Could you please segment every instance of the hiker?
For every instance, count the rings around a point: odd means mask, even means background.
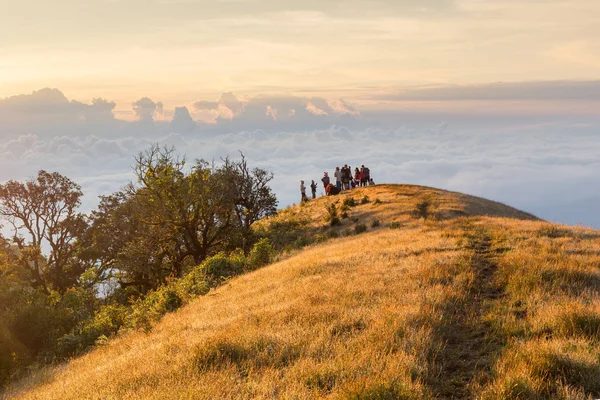
[[[370,172],[368,168],[363,165],[362,165],[360,170],[361,174],[360,186],[367,186],[368,182],[370,178]]]
[[[339,167],[336,167],[336,171],[334,172],[334,176],[336,180],[336,185],[339,191],[340,190],[341,192],[342,182],[342,172],[341,172]]]
[[[336,186],[330,183],[326,188],[326,195],[328,196],[337,195],[340,193],[340,189]]]
[[[308,200],[306,194],[306,188],[303,180],[299,181],[301,182],[300,188],[301,192],[301,202]]]
[[[311,186],[310,184],[312,194],[312,198],[315,199],[316,197],[317,184],[316,184],[314,180],[311,180]]]
[[[342,186],[343,190],[348,190],[350,189],[351,171],[350,167],[346,164],[342,169]]]
[[[323,184],[324,189],[328,188],[327,187],[330,183],[330,179],[328,175],[328,172],[324,172],[324,175],[322,179],[321,180]]]
[[[370,185],[368,186],[375,185],[375,183],[373,179],[374,178],[370,178],[368,184]]]
[[[362,178],[362,174],[359,169],[358,166],[356,169],[355,167],[354,179],[355,187],[357,187],[360,185]]]

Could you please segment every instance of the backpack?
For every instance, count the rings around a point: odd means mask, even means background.
[[[365,178],[369,178],[370,176],[370,172],[369,168],[365,167],[364,166],[363,174]]]

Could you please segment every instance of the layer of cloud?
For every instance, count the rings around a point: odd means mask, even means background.
[[[219,116],[214,124],[202,124],[194,120],[194,114],[202,107],[197,105],[191,113],[187,107],[177,107],[171,121],[152,120],[159,107],[153,99],[137,103],[142,109],[139,121],[120,121],[111,115],[114,104],[103,99],[87,104],[70,101],[54,90],[0,102],[0,112],[21,109],[21,123],[28,117],[41,125],[29,124],[29,132],[14,130],[0,119],[0,182],[10,179],[25,179],[42,169],[59,171],[81,183],[86,194],[85,205],[88,210],[96,205],[96,195],[113,192],[132,178],[131,167],[134,155],[156,142],[174,146],[191,159],[200,158],[211,160],[243,151],[253,165],[271,169],[276,175],[274,186],[283,206],[298,201],[298,180],[319,180],[323,171],[345,164],[370,166],[376,182],[406,182],[434,186],[479,195],[510,204],[560,221],[592,224],[592,220],[575,221],[566,213],[556,212],[556,206],[600,196],[599,158],[600,143],[597,139],[600,117],[564,117],[548,115],[543,118],[507,118],[490,120],[461,116],[443,120],[441,116],[429,115],[416,122],[401,113],[359,114],[354,106],[344,102],[312,97],[270,96],[248,98],[226,95],[214,104],[203,105],[213,110],[223,106],[232,112],[231,120]],[[46,127],[52,119],[62,123]],[[385,124],[376,122],[385,119]]]

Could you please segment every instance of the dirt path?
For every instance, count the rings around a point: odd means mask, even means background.
[[[486,229],[478,227],[464,231],[468,242],[466,248],[472,252],[469,266],[474,276],[474,280],[469,286],[468,293],[449,300],[444,306],[444,317],[436,332],[437,338],[444,346],[434,361],[438,368],[436,376],[431,377],[429,384],[438,399],[474,399],[473,388],[474,383],[483,383],[490,378],[492,366],[502,345],[501,339],[496,335],[488,322],[484,321],[483,317],[492,304],[504,297],[504,289],[495,282],[497,268],[496,259],[503,249],[496,250],[491,237]]]

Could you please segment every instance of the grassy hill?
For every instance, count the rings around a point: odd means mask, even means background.
[[[600,396],[600,231],[551,224],[499,203],[455,193],[408,185],[381,185],[350,192],[357,206],[341,205],[348,195],[320,199],[284,210],[277,216],[261,223],[262,230],[271,227],[282,242],[293,240],[315,244],[287,252],[278,262],[232,280],[180,310],[164,317],[149,333],[127,332],[84,356],[57,367],[36,371],[31,377],[8,388],[6,395],[27,399],[216,398],[455,399],[585,399]],[[341,223],[330,227],[326,206],[336,199]],[[294,234],[286,238],[286,229]]]

